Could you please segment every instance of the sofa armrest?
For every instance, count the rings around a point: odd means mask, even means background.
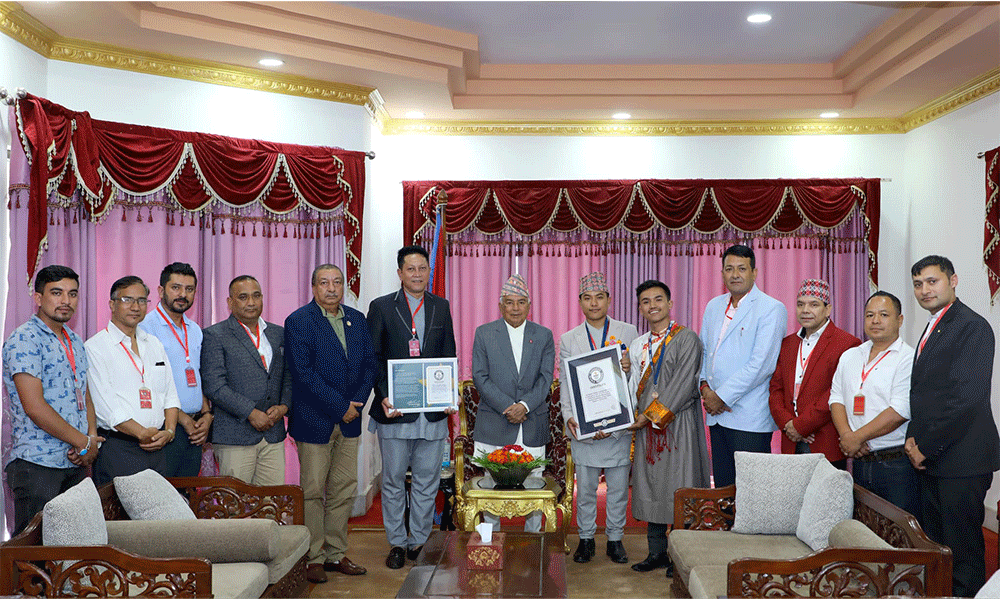
[[[862,548],[827,548],[798,559],[776,560],[743,558],[731,561],[728,566],[727,597],[875,597],[898,596],[939,597],[951,595],[951,574],[950,563],[939,550],[881,550]]]
[[[304,526],[304,496],[301,487],[293,485],[267,486],[253,486],[233,477],[222,476],[210,477],[183,477],[167,478],[170,482],[188,498],[192,510],[199,519],[252,518],[272,519],[282,525],[295,524]]]
[[[271,519],[224,519],[195,521],[188,519],[177,520],[107,521],[108,544],[144,557],[167,558],[187,556],[207,559],[213,563],[259,562],[266,563],[276,558],[279,552],[280,538],[279,525]]]
[[[146,596],[169,597],[212,597],[212,584],[211,563],[204,559],[188,558],[159,559],[142,557],[107,545],[93,546],[5,546],[0,547],[0,597],[17,595],[50,597],[61,596],[77,597],[86,596],[111,597]]]
[[[735,518],[735,484],[726,487],[717,489],[711,488],[683,488],[676,490],[674,501],[674,527],[678,529],[703,530],[730,530]]]

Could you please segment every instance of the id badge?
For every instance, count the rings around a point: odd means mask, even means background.
[[[418,339],[414,338],[409,341],[409,355],[412,357],[420,357],[420,343]]]
[[[186,379],[188,387],[197,387],[197,382],[196,375],[194,369],[191,367],[187,367],[185,370]]]
[[[854,396],[854,403],[853,414],[859,416],[865,414],[865,396],[860,392]]]
[[[86,407],[85,402],[85,397],[84,390],[80,388],[75,388],[75,392],[76,396],[78,410],[85,410]]]
[[[152,397],[151,390],[146,386],[139,388],[140,409],[152,409]]]

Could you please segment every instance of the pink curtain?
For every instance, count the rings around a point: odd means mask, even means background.
[[[217,219],[203,220],[162,210],[170,203],[164,190],[145,196],[128,196],[119,192],[112,207],[98,223],[83,216],[79,190],[67,198],[53,192],[48,196],[47,249],[37,267],[60,264],[73,268],[81,277],[81,295],[77,313],[69,325],[86,340],[108,323],[110,316],[108,304],[111,283],[125,275],[138,275],[151,289],[151,298],[155,298],[161,269],[173,261],[190,262],[198,275],[198,296],[188,315],[205,328],[229,317],[226,301],[229,283],[236,275],[251,274],[260,281],[265,298],[263,318],[282,325],[286,316],[312,299],[310,277],[313,266],[326,262],[345,267],[345,238],[337,221],[338,214],[331,214],[330,236],[299,237],[291,227],[286,231],[283,224],[265,224],[258,209],[242,209],[235,215],[223,207]],[[28,200],[29,165],[19,144],[12,144],[9,212],[10,216],[11,252],[6,293],[7,300],[4,339],[17,327],[24,323],[36,310],[22,266],[27,259],[27,232],[31,218]],[[3,390],[2,464],[6,464],[10,445],[9,395]],[[289,438],[286,450],[287,463],[286,482],[299,483],[297,455]],[[12,500],[4,505],[13,508]]]

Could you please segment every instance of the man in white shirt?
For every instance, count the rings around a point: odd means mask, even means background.
[[[150,468],[162,473],[165,468],[165,454],[163,450],[174,438],[180,404],[168,358],[161,341],[137,327],[145,316],[149,292],[148,287],[137,276],[125,276],[112,285],[109,306],[112,313],[108,326],[90,338],[85,345],[89,365],[88,384],[93,399],[99,435],[106,439],[95,463],[93,477],[97,486],[111,481],[114,477],[131,475]]]
[[[904,320],[899,299],[884,290],[871,295],[865,306],[864,325],[868,340],[859,346],[847,350],[841,355],[832,383],[829,402],[832,419],[839,435],[841,452],[853,459],[853,474],[855,482],[919,518],[920,500],[918,474],[904,453],[905,425],[910,417],[909,392],[914,349],[899,338],[899,330]]]
[[[519,275],[514,275],[503,284],[499,306],[503,318],[480,326],[476,330],[473,348],[472,367],[473,380],[480,395],[480,403],[473,435],[476,457],[508,444],[522,445],[535,458],[544,457],[545,445],[550,441],[549,422],[549,408],[546,404],[553,378],[555,351],[553,335],[549,329],[527,320],[530,309],[530,299],[525,280]],[[537,511],[526,519],[525,530],[538,532],[541,527],[541,514]],[[486,513],[487,520],[496,523],[497,519]]]

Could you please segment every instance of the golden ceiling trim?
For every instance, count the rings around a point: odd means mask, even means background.
[[[51,49],[52,40],[58,37],[56,33],[28,14],[16,2],[0,1],[0,31],[44,57],[48,57]]]
[[[683,136],[738,135],[827,135],[904,133],[899,119],[881,118],[865,119],[811,120],[707,121],[639,121],[627,123],[602,121],[528,122],[422,121],[407,119],[392,119],[383,123],[383,133],[387,135],[495,135],[579,136]]]
[[[905,114],[901,119],[905,131],[907,132],[926,124],[1000,90],[1000,68],[996,68],[947,93],[943,96]]]

